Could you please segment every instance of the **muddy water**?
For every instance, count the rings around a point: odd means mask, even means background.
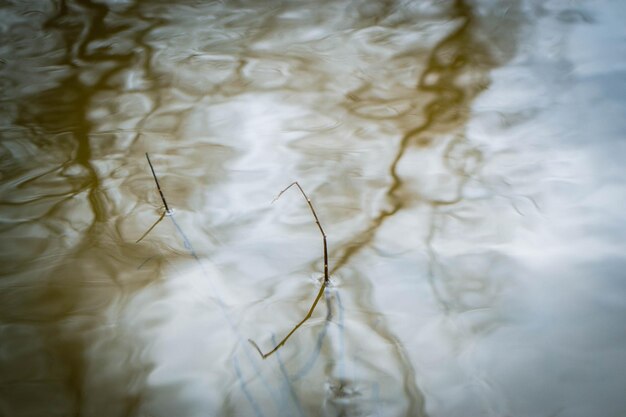
[[[2,1],[0,16],[1,148],[0,416],[621,416],[625,414],[626,358],[623,207],[626,197],[622,162],[625,100],[624,6],[618,2],[460,1],[112,1]],[[304,199],[293,188],[272,204],[278,192],[296,179],[306,190],[327,233],[331,281],[313,315],[278,352],[263,361],[247,339],[269,351],[306,314],[322,283],[322,239]],[[136,244],[165,211],[144,155],[149,152],[171,212]]]

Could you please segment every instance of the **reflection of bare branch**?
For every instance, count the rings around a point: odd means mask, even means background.
[[[357,234],[350,238],[350,244],[338,248],[330,255],[333,259],[333,271],[343,267],[362,250],[369,247],[376,237],[377,233],[388,219],[411,203],[405,199],[404,179],[399,172],[400,163],[411,148],[426,150],[441,143],[440,139],[452,134],[458,136],[444,150],[444,163],[450,174],[455,176],[458,184],[453,195],[448,198],[424,195],[412,188],[410,198],[430,208],[430,219],[424,222],[430,225],[425,243],[429,261],[428,279],[435,297],[442,305],[442,309],[447,311],[451,302],[446,300],[444,288],[440,290],[436,278],[440,262],[432,242],[438,232],[438,220],[444,208],[453,207],[463,202],[465,189],[470,180],[479,172],[484,162],[479,147],[471,146],[459,156],[459,165],[452,161],[454,149],[463,151],[464,147],[454,148],[466,140],[463,132],[471,113],[470,109],[473,99],[488,86],[488,72],[499,64],[491,55],[488,46],[475,35],[476,22],[469,3],[463,0],[454,0],[453,5],[454,17],[458,17],[461,23],[454,31],[435,46],[431,53],[425,69],[418,80],[416,95],[418,101],[427,96],[430,101],[420,106],[416,102],[413,108],[423,107],[421,122],[405,129],[397,149],[390,162],[388,170],[388,183],[385,193],[386,205]],[[406,388],[410,393],[411,403],[408,415],[426,416],[423,398],[416,384],[415,371],[404,346],[386,325],[371,326],[378,335],[391,343],[403,367]],[[360,293],[354,297],[360,301],[371,299],[372,286],[369,280],[364,280],[356,287]],[[364,87],[353,93],[357,98],[368,97]],[[469,82],[462,79],[467,75],[471,76]],[[466,165],[470,159],[475,166]]]
[[[462,131],[469,117],[471,102],[485,88],[488,81],[485,77],[475,77],[475,81],[469,84],[459,82],[459,78],[466,74],[486,75],[488,70],[498,65],[495,60],[490,59],[490,52],[486,45],[474,35],[475,20],[470,5],[463,0],[456,0],[453,4],[453,14],[463,22],[451,33],[434,47],[430,54],[427,65],[418,80],[417,89],[419,97],[434,95],[433,100],[423,106],[423,120],[419,125],[411,127],[404,132],[397,150],[389,166],[390,183],[386,190],[388,207],[381,211],[351,240],[352,244],[338,249],[332,255],[335,260],[333,272],[348,263],[352,257],[371,244],[377,232],[388,218],[400,211],[406,203],[401,193],[405,183],[398,172],[399,165],[408,150],[413,147],[428,148],[440,137],[450,133]],[[444,162],[449,169],[460,178],[458,189],[455,198],[448,200],[433,199],[418,195],[412,190],[412,196],[433,207],[453,205],[461,202],[463,189],[470,178],[465,178],[465,170],[449,165],[448,156],[451,150],[465,136],[461,134],[459,139],[454,139],[444,152]],[[476,51],[483,55],[479,59],[468,55],[467,51]],[[470,149],[469,153],[476,153],[475,157],[482,161],[479,149]],[[349,93],[357,96],[365,95],[367,91],[357,91]],[[367,90],[364,86],[359,90]]]
[[[280,192],[276,198],[272,201],[275,201],[282,196],[282,194],[295,185],[300,191],[306,200],[313,215],[316,223],[319,229],[323,239],[324,272],[324,281],[306,316],[297,324],[291,330],[273,349],[266,353],[263,353],[257,344],[253,340],[248,339],[250,343],[254,346],[263,359],[267,358],[274,353],[281,347],[282,347],[295,331],[305,323],[312,315],[316,306],[324,293],[325,288],[329,283],[328,260],[327,237],[322,227],[311,201],[297,181],[292,183]]]

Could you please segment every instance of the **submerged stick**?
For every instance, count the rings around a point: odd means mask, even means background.
[[[139,243],[161,222],[166,215],[170,215],[172,212],[169,208],[163,193],[160,186],[159,182],[152,164],[148,154],[146,151],[145,155],[149,165],[160,196],[165,208],[165,211],[149,229],[134,243]]]
[[[306,200],[313,215],[316,223],[319,229],[323,239],[324,274],[324,281],[306,316],[297,324],[291,330],[273,349],[266,353],[263,353],[257,344],[253,340],[249,339],[248,340],[254,347],[256,349],[263,359],[265,359],[277,351],[281,347],[282,347],[295,331],[305,323],[313,314],[314,310],[322,296],[326,287],[329,283],[328,260],[327,237],[322,227],[311,201],[303,189],[296,180],[280,192],[273,202],[280,198],[287,190],[294,186],[298,188]]]
[[[161,215],[139,239],[135,242],[136,244],[141,242],[157,225],[157,224],[161,222],[167,213],[167,210],[165,213],[164,211]]]

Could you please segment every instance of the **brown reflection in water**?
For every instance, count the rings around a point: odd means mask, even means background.
[[[499,30],[491,34],[491,39],[484,32],[485,22],[475,15],[470,5],[462,0],[456,0],[450,16],[460,22],[458,28],[436,45],[430,54],[425,70],[421,73],[416,89],[416,97],[434,97],[423,105],[424,120],[417,126],[408,128],[402,137],[396,154],[389,167],[390,184],[386,191],[388,207],[371,220],[367,228],[354,237],[353,242],[337,250],[332,256],[336,261],[332,273],[336,272],[361,250],[369,246],[382,224],[408,204],[424,204],[431,207],[428,236],[425,242],[431,260],[429,276],[431,280],[431,286],[442,307],[447,310],[449,303],[439,291],[439,285],[435,283],[433,270],[438,259],[432,245],[437,229],[442,207],[453,206],[462,201],[464,188],[467,182],[480,171],[483,161],[481,150],[470,143],[463,132],[470,115],[470,109],[474,98],[489,86],[489,72],[512,57],[514,50],[514,29],[505,36]],[[405,181],[398,173],[398,165],[409,149],[428,149],[440,145],[441,141],[448,141],[442,156],[444,165],[452,176],[458,178],[457,189],[453,197],[446,199],[433,198],[419,193],[414,187],[409,191],[404,190]],[[349,96],[353,99],[366,92],[367,88],[363,87]],[[509,28],[516,24],[512,18],[499,17],[500,20],[510,24]],[[507,10],[513,15],[514,2],[507,2]],[[502,36],[498,40],[493,36]]]
[[[332,256],[337,261],[331,272],[335,272],[344,265],[358,252],[369,245],[385,219],[395,214],[407,203],[415,201],[435,207],[458,203],[462,197],[463,186],[473,173],[465,170],[463,166],[453,167],[454,163],[449,156],[456,146],[462,144],[469,148],[466,156],[480,161],[482,157],[479,149],[471,147],[463,133],[463,129],[468,119],[473,99],[489,86],[489,71],[505,62],[492,58],[493,45],[488,44],[477,36],[479,22],[473,15],[471,7],[462,0],[457,0],[454,5],[451,17],[460,20],[460,26],[437,45],[430,54],[427,66],[420,76],[416,89],[416,96],[421,97],[423,92],[427,96],[433,95],[434,99],[424,105],[424,121],[416,127],[410,128],[405,132],[399,144],[398,150],[389,167],[391,183],[386,192],[390,208],[383,210],[370,221],[370,225],[353,239],[354,243],[340,249]],[[456,197],[449,200],[430,199],[424,196],[403,194],[403,181],[397,172],[399,163],[409,148],[413,147],[425,149],[451,135],[456,136],[447,146],[443,156],[446,164],[453,174],[462,179]],[[350,93],[353,97],[363,93],[365,89],[361,88],[358,93]]]
[[[92,127],[87,111],[95,93],[116,87],[110,81],[137,56],[135,52],[103,46],[95,49],[90,46],[107,40],[122,31],[132,32],[131,38],[140,46],[142,36],[150,29],[145,20],[124,21],[124,16],[106,20],[111,14],[108,6],[86,0],[70,2],[62,1],[46,4],[23,4],[23,14],[30,16],[25,27],[31,37],[21,50],[16,48],[17,59],[11,58],[11,65],[25,65],[29,62],[51,70],[42,75],[35,74],[31,80],[15,83],[25,89],[42,87],[35,93],[12,91],[11,102],[15,107],[12,131],[3,131],[4,138],[30,144],[29,155],[13,155],[23,169],[2,170],[5,181],[9,172],[17,177],[24,175],[23,170],[37,171],[39,165],[54,165],[50,176],[58,177],[42,190],[46,210],[32,220],[24,221],[18,217],[33,212],[32,202],[27,202],[10,222],[2,225],[3,236],[8,239],[10,227],[16,230],[20,239],[40,234],[39,228],[47,228],[47,235],[60,236],[54,240],[44,237],[48,242],[44,248],[30,244],[10,263],[28,271],[12,288],[3,287],[0,314],[4,322],[34,330],[29,343],[41,340],[42,350],[18,359],[26,369],[8,376],[10,385],[0,387],[10,409],[38,413],[45,407],[50,416],[89,413],[96,402],[84,394],[89,368],[85,361],[85,353],[95,329],[102,326],[102,313],[111,302],[112,289],[121,285],[118,272],[104,269],[101,260],[104,253],[122,260],[123,246],[114,243],[103,226],[109,214],[104,207],[99,178],[92,164],[92,151],[89,137]],[[124,286],[137,289],[153,280],[153,274],[139,271],[129,276]],[[137,402],[131,391],[120,394],[120,415],[132,415]],[[59,177],[66,177],[62,193],[54,187]],[[103,388],[110,390],[115,385],[104,376],[101,383]],[[31,178],[29,191],[33,193],[33,181],[46,182],[46,176]],[[50,47],[42,51],[32,50],[38,41]],[[22,377],[32,369],[40,377],[30,378]],[[38,14],[31,8],[56,7]],[[138,11],[130,7],[126,16],[133,16]],[[6,194],[2,205],[12,203]],[[55,88],[47,88],[45,83],[51,83]],[[3,216],[10,213],[3,208]]]

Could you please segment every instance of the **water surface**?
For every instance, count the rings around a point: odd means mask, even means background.
[[[623,214],[626,192],[623,163],[626,101],[625,7],[618,1],[296,1],[4,1],[0,15],[0,232],[2,236],[0,296],[0,416],[469,416],[625,416],[626,354]],[[312,317],[275,354],[264,361],[247,341],[248,337],[268,351],[307,313],[323,277],[322,240],[305,200],[293,188],[272,204],[279,191],[296,179],[307,192],[328,235],[331,282]],[[144,157],[148,151],[172,211],[141,242],[135,243],[165,211]]]

